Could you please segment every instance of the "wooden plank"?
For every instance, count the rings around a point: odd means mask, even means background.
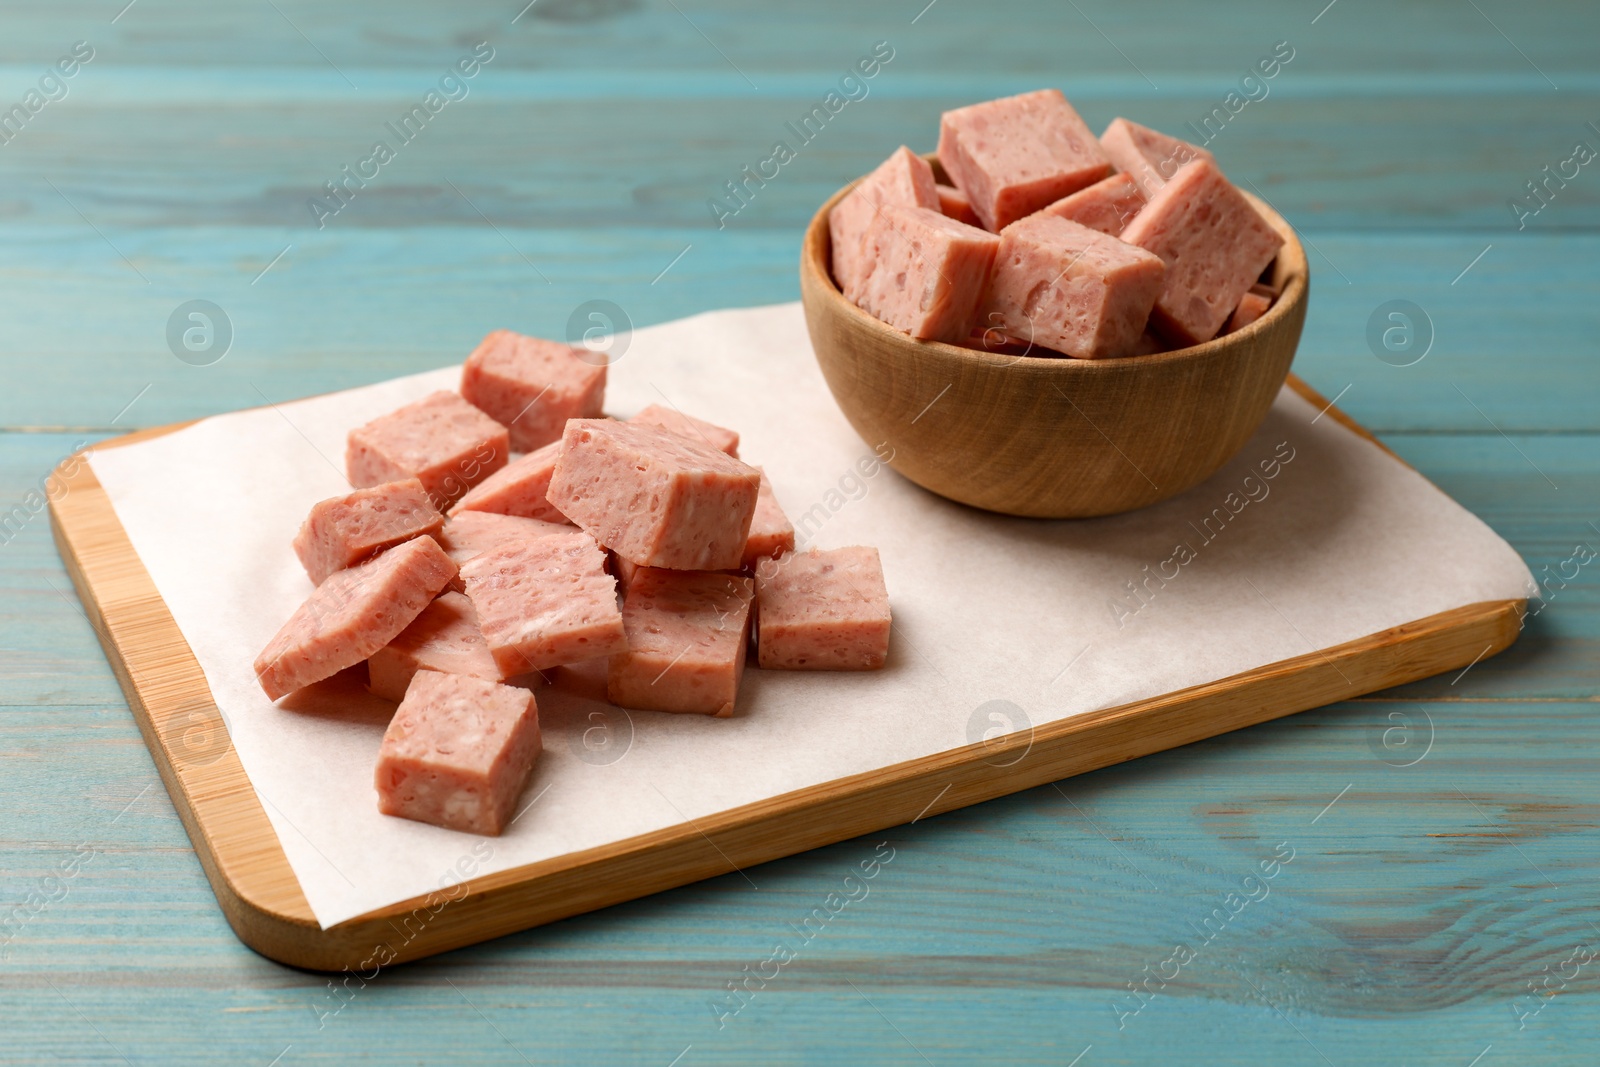
[[[0,426],[87,426],[103,428],[137,396],[118,426],[154,425],[356,385],[459,361],[488,328],[504,325],[547,336],[564,336],[572,311],[588,299],[614,300],[638,326],[713,308],[796,299],[797,247],[789,232],[664,230],[520,231],[516,245],[553,280],[549,286],[489,227],[331,232],[306,245],[296,233],[247,227],[119,233],[114,238],[156,282],[145,286],[89,228],[11,228],[0,258],[14,301],[36,313],[0,317],[0,341],[21,369],[0,398]],[[1380,433],[1417,430],[1507,433],[1600,430],[1600,366],[1580,338],[1599,333],[1600,236],[1536,236],[1505,243],[1501,234],[1334,234],[1310,230],[1312,293],[1295,372],[1331,396],[1350,386],[1340,405]],[[195,368],[168,351],[164,326],[178,304],[200,295],[219,303],[233,319],[233,351],[214,365]],[[1429,313],[1437,337],[1432,351],[1413,367],[1382,363],[1366,346],[1366,324],[1381,303],[1408,298]],[[296,247],[253,287],[251,280],[290,242]],[[1494,246],[1456,285],[1451,281],[1492,242]],[[29,268],[47,257],[59,267],[43,274]],[[1536,351],[1536,361],[1510,354]]]
[[[1265,992],[1338,1063],[1383,1060],[1378,1042],[1434,1041],[1448,1051],[1482,1035],[1463,1063],[1489,1043],[1537,1063],[1576,1063],[1597,1004],[1588,974],[1521,1032],[1507,1005],[1551,958],[1564,959],[1591,909],[1593,816],[1600,794],[1586,754],[1600,738],[1592,703],[1509,702],[1434,708],[1437,738],[1429,757],[1409,769],[1385,764],[1370,743],[1391,725],[1372,704],[1337,704],[1074,779],[936,817],[885,835],[897,852],[864,901],[845,910],[739,1015],[719,1030],[709,1006],[886,837],[876,835],[768,864],[753,873],[759,892],[734,875],[378,975],[320,1028],[316,1010],[337,1007],[322,978],[276,967],[243,950],[226,927],[159,786],[113,822],[152,777],[143,744],[124,710],[55,709],[0,717],[0,751],[38,755],[7,760],[16,802],[10,821],[27,839],[0,843],[0,865],[18,900],[82,841],[99,850],[59,903],[24,926],[0,984],[15,1012],[12,1049],[55,1050],[74,1063],[116,1060],[88,1027],[65,1025],[53,980],[133,1062],[213,1063],[218,1051],[263,1064],[293,1043],[285,1062],[521,1061],[444,980],[449,979],[534,1062],[667,1063],[692,1042],[686,1062],[752,1062],[774,1043],[840,1058],[921,1062],[845,981],[850,979],[936,1062],[983,1054],[970,1022],[991,1015],[1008,1023],[997,1047],[1010,1061],[1064,1064],[1087,1044],[1137,1063],[1226,1024],[1238,1049],[1273,1049],[1293,1064],[1315,1055],[1275,1040],[1299,1041],[1243,978]],[[1121,1032],[1108,1005],[1282,839],[1298,854],[1271,891]],[[1310,822],[1347,783],[1354,786],[1315,825]]]
[[[1221,0],[1198,9],[1179,5],[1163,11],[1157,33],[1146,11],[1105,0],[1086,0],[1078,6],[1021,4],[1036,32],[1006,35],[1006,69],[989,69],[973,62],[972,43],[994,35],[992,13],[979,6],[939,5],[912,23],[922,3],[869,12],[844,0],[828,0],[799,9],[772,9],[755,18],[736,0],[699,0],[673,8],[620,0],[542,0],[513,23],[521,4],[436,5],[421,0],[330,8],[303,0],[279,0],[291,24],[268,9],[172,0],[106,24],[109,18],[93,0],[74,0],[16,13],[0,52],[0,63],[27,65],[55,55],[63,43],[92,30],[95,42],[133,69],[192,67],[197,41],[217,49],[207,58],[236,72],[269,65],[316,76],[323,92],[352,92],[306,38],[342,69],[428,68],[452,55],[453,43],[490,37],[511,52],[505,62],[611,79],[642,66],[651,72],[713,70],[750,89],[707,43],[707,36],[750,74],[824,69],[830,52],[887,34],[921,47],[947,78],[971,77],[999,84],[1008,76],[1070,75],[1095,84],[1133,78],[1155,95],[1117,48],[1136,53],[1141,67],[1177,78],[1204,75],[1226,84],[1275,41],[1286,37],[1316,61],[1350,75],[1441,77],[1457,72],[1531,77],[1550,92],[1533,67],[1483,18],[1446,0],[1427,0],[1391,10],[1346,3],[1312,23],[1321,6],[1286,11],[1254,0]],[[1484,8],[1554,78],[1594,69],[1581,28],[1593,24],[1593,10],[1578,0],[1515,9],[1494,2]],[[1429,43],[1426,61],[1418,61],[1417,41]]]
[[[1468,664],[1507,647],[1519,632],[1521,600],[1466,606],[1355,641],[1151,700],[1046,724],[993,745],[978,744],[808,788],[691,823],[472,880],[458,902],[418,897],[320,931],[224,730],[203,676],[86,462],[67,462],[56,472],[61,487],[49,504],[55,541],[231,925],[247,944],[273,959],[319,969],[359,969],[420,957],[620,902],[1192,742],[1224,732]],[[179,428],[167,426],[98,445],[109,449]],[[1326,406],[1326,400],[1294,381],[1307,400]]]
[[[801,229],[821,202],[903,142],[920,151],[934,149],[939,111],[1000,92],[992,83],[963,92],[913,72],[920,61],[910,46],[877,79],[878,92],[844,110],[808,142],[788,130],[871,45],[867,36],[829,47],[835,62],[774,91],[731,93],[650,82],[671,95],[620,99],[607,93],[553,102],[553,85],[520,92],[517,77],[491,67],[480,74],[478,92],[442,111],[413,143],[386,132],[437,79],[435,70],[421,70],[379,95],[351,92],[334,77],[335,94],[281,104],[282,85],[306,74],[291,71],[248,96],[197,107],[183,84],[164,85],[159,74],[126,79],[111,71],[103,98],[88,79],[71,106],[43,111],[0,160],[17,211],[34,223],[81,229],[80,210],[114,240],[128,230],[242,225],[292,228],[305,240],[349,228],[405,229],[483,224],[480,211],[507,232],[616,226],[718,229],[707,202],[784,140],[796,156],[774,178],[749,185],[750,202],[727,227]],[[1462,97],[1396,87],[1355,97],[1295,91],[1293,66],[1279,75],[1280,92],[1241,112],[1208,144],[1236,182],[1254,182],[1295,225],[1327,228],[1489,229],[1522,237],[1507,201],[1570,156],[1576,140],[1600,141],[1587,125],[1600,110],[1600,85],[1578,83],[1557,94],[1535,79],[1536,89]],[[1097,130],[1121,113],[1180,134],[1219,105],[1241,72],[1234,68],[1211,82],[1149,100],[1144,92],[1073,93],[1087,121]],[[1600,184],[1572,178],[1526,223],[1532,232],[1600,227]],[[319,221],[306,204],[371,152],[378,138],[399,151],[335,216]],[[1059,69],[1015,84],[1018,89],[1062,82]],[[550,144],[583,145],[582,153],[550,152]],[[188,176],[181,186],[166,180],[169,167]],[[143,166],[153,152],[164,158],[162,170]],[[509,128],[528,132],[509,142],[497,134]],[[97,146],[92,160],[75,149],[86,142]]]

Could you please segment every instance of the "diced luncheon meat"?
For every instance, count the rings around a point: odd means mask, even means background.
[[[1109,175],[1113,168],[1099,142],[1060,91],[1051,88],[944,112],[941,122],[937,157],[952,181],[965,195],[986,229],[997,232],[1013,222]]]
[[[440,511],[463,495],[469,488],[506,464],[509,452],[507,429],[453,392],[440,391],[357,428],[349,433],[346,454],[347,475],[353,487],[362,488],[413,478],[417,478]]]
[[[549,491],[549,500],[603,546],[638,565],[687,570],[733,569],[740,565],[757,500],[760,476],[757,470],[702,443],[655,428],[606,420],[574,419],[566,425],[562,451]]]
[[[865,242],[867,262],[846,295],[870,314],[916,338],[956,342],[969,336],[1000,239],[995,235],[924,208],[891,206],[883,208],[869,226]]]
[[[1223,330],[1224,333],[1232,333],[1254,322],[1264,314],[1270,305],[1271,299],[1252,290],[1241,297],[1239,303],[1230,316]]]
[[[753,567],[760,559],[775,558],[792,551],[795,545],[795,531],[779,503],[765,471],[757,468],[760,473],[760,483],[756,506],[741,563],[746,568]]]
[[[574,527],[570,524],[477,511],[465,511],[453,514],[446,519],[438,538],[440,545],[459,566],[482,552],[511,543],[521,543],[554,533],[573,533]]]
[[[1193,160],[1202,158],[1214,163],[1215,159],[1208,150],[1119,117],[1113,120],[1100,137],[1102,147],[1117,169],[1131,178],[1146,199],[1174,177],[1183,165]]]
[[[981,221],[973,210],[970,202],[965,193],[951,185],[937,184],[936,188],[941,212],[954,220],[974,226],[982,226]]]
[[[253,662],[259,684],[271,702],[364,663],[370,694],[397,704],[379,748],[374,778],[380,812],[467,833],[498,836],[510,826],[542,743],[534,689],[547,685],[571,697],[633,709],[729,718],[735,713],[760,599],[768,622],[755,654],[766,668],[858,671],[885,665],[889,639],[889,606],[877,552],[869,547],[795,553],[796,534],[763,470],[738,460],[739,434],[668,405],[650,405],[626,422],[604,417],[567,417],[560,435],[507,464],[514,435],[458,394],[440,391],[350,431],[346,461],[354,492],[315,504],[292,544],[315,587]],[[1000,238],[922,207],[873,206],[873,221],[899,216],[919,242],[913,258],[874,253],[871,268],[914,273],[933,261],[980,293]],[[497,330],[475,351],[463,373],[463,389],[517,425],[507,397],[543,381],[527,411],[560,392],[547,343]],[[923,288],[922,323],[950,316],[950,300],[925,273],[880,290]],[[590,711],[580,761],[615,763],[611,730]],[[920,187],[922,172],[901,158],[878,177]],[[950,318],[962,341],[972,334],[971,309]],[[604,373],[593,394],[573,403],[598,413]]]
[[[608,561],[609,571],[616,579],[619,592],[625,595],[634,574],[639,568],[631,562],[613,552],[608,552]]]
[[[627,421],[634,424],[653,427],[696,440],[736,458],[740,438],[737,432],[729,430],[662,405],[651,404]]]
[[[1124,231],[1121,239],[1158,255],[1168,267],[1163,287],[1152,313],[1152,325],[1175,342],[1186,345],[1197,344],[1215,336],[1244,295],[1276,255],[1284,240],[1210,161],[1202,158],[1185,164],[1171,180],[1161,187]]]
[[[467,594],[476,609],[480,630],[503,677],[511,677],[535,670],[611,655],[627,648],[614,577],[605,572],[605,556],[592,537],[580,530],[571,529],[525,541],[507,543],[471,558],[460,571]]]
[[[864,247],[868,228],[884,205],[901,205],[940,210],[940,203],[931,167],[924,159],[902,146],[869,175],[859,181],[851,192],[835,205],[829,215],[833,275],[841,291],[848,293],[868,257]]]
[[[551,688],[593,701],[608,702],[606,682],[609,665],[609,659],[598,659],[547,669],[544,673]],[[612,721],[608,719],[596,720],[590,719],[592,723],[579,738],[585,753],[595,756],[605,756],[606,747],[622,740],[614,731]],[[620,749],[611,749],[613,755]]]
[[[1070,195],[1042,209],[1042,213],[1067,219],[1111,236],[1117,236],[1145,204],[1145,200],[1129,175],[1118,173]]]
[[[753,586],[749,578],[725,574],[640,568],[632,579],[622,611],[627,637],[627,650],[610,656],[607,677],[608,698],[615,704],[638,709],[705,714],[723,717],[732,716],[746,657]]]
[[[1108,358],[1151,353],[1148,334],[1166,351],[1189,347],[1251,322],[1259,303],[1241,299],[1284,242],[1247,197],[1227,181],[1207,149],[1118,117],[1096,139],[1060,91],[1045,89],[949,110],[941,116],[936,172],[925,178],[905,147],[834,206],[829,219],[834,275],[846,300],[917,340],[937,340],[1002,356]],[[1160,290],[1149,309],[1141,312],[1151,269],[1148,261],[1076,264],[1081,238],[1063,244],[1040,225],[1047,217],[1075,224],[1150,252],[1165,268]],[[984,265],[987,252],[965,227],[973,217],[982,228],[1007,240]],[[1127,257],[1119,246],[1095,245],[1090,257]],[[869,197],[861,192],[884,186],[900,195]],[[1035,228],[1026,239],[1011,232],[1023,223]],[[938,207],[923,204],[929,187]]]
[[[592,352],[552,341],[526,336],[502,329],[489,333],[464,363],[460,392],[466,399],[509,429],[512,449],[528,453],[559,439],[567,419],[598,417],[602,410],[606,380],[606,366]]]
[[[498,836],[516,815],[516,804],[542,746],[537,707],[533,693],[472,676],[418,670],[383,736],[374,775],[381,813],[475,834]]]
[[[1154,303],[1161,291],[1166,267],[1155,255],[1067,219],[1041,213],[1008,227],[1002,234],[983,316],[1016,340],[1038,344],[1080,359],[1099,359],[1132,354]]]
[[[566,518],[547,500],[547,491],[560,450],[559,439],[515,459],[468,491],[451,510],[452,515],[474,511],[537,519],[557,523],[566,523]]]
[[[457,567],[431,537],[422,536],[393,547],[370,561],[332,574],[301,605],[258,656],[253,667],[264,692],[273,701],[363,661],[396,638],[456,575]]]
[[[759,564],[756,571],[758,665],[764,668],[799,670],[864,670],[881,668],[887,659],[891,626],[890,607],[878,552],[871,547],[851,547],[824,551],[813,549]]]
[[[445,592],[432,602],[390,643],[373,654],[368,660],[369,688],[375,695],[397,702],[403,699],[412,678],[418,670],[431,670],[451,674],[461,674],[495,681],[502,676],[479,629],[475,611],[470,600],[460,593]]]
[[[320,583],[332,574],[364,560],[376,553],[417,536],[437,536],[443,520],[418,479],[408,479],[357,490],[344,496],[323,500],[313,506],[292,544],[312,583]]]
[[[1161,337],[1146,329],[1136,343],[1129,355],[1148,355],[1168,351],[1169,347]]]
[[[607,552],[609,572],[616,578],[618,592],[625,596],[636,573],[650,569],[639,566],[613,552]],[[736,568],[691,573],[709,573],[733,575],[740,575],[745,568]],[[758,514],[761,507],[758,496]],[[752,531],[756,530],[753,520]]]

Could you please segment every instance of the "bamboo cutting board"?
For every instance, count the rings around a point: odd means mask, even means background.
[[[1039,725],[1028,730],[815,786],[616,843],[472,879],[451,896],[418,897],[321,929],[233,748],[200,668],[87,463],[75,456],[58,467],[50,509],[56,543],[229,923],[244,942],[269,958],[300,967],[359,972],[430,955],[993,798],[1473,663],[1508,647],[1519,633],[1524,599],[1471,604],[1337,646],[1148,700]],[[94,447],[109,449],[179,430],[183,423],[134,433]],[[1292,376],[1289,385],[1319,408],[1327,401]],[[1326,414],[1372,441],[1377,441],[1336,408]]]

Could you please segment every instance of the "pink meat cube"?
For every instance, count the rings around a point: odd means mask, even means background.
[[[1132,353],[1162,286],[1165,267],[1155,255],[1067,219],[1041,213],[1010,226],[1003,233],[988,291],[986,320],[997,324],[1005,334],[1084,359],[1112,358]]]
[[[373,654],[368,660],[369,688],[375,695],[397,702],[402,700],[413,677],[419,669],[467,675],[497,682],[501,674],[479,629],[476,613],[470,600],[460,593],[445,592],[432,602],[390,643]]]
[[[777,500],[770,482],[763,470],[757,468],[760,473],[760,483],[757,501],[741,564],[746,568],[753,567],[760,559],[781,557],[795,548],[795,532]]]
[[[732,716],[745,661],[753,587],[749,578],[718,574],[641,568],[635,575],[622,608],[628,649],[609,658],[607,693],[611,702],[638,709]]]
[[[764,668],[799,670],[864,670],[882,668],[887,658],[891,626],[890,608],[878,552],[872,547],[853,547],[824,551],[813,549],[759,565],[756,571],[758,665]]]
[[[324,500],[314,505],[292,544],[310,579],[319,584],[334,572],[362,561],[387,548],[417,536],[438,535],[443,519],[416,478],[360,489],[345,496]]]
[[[1133,349],[1129,354],[1134,356],[1154,354],[1171,350],[1169,345],[1158,335],[1146,328],[1136,343]]]
[[[1250,291],[1241,297],[1238,305],[1232,313],[1222,332],[1232,333],[1254,322],[1263,315],[1271,304],[1270,297]]]
[[[884,207],[869,227],[865,244],[870,256],[846,297],[876,317],[916,338],[958,342],[971,334],[986,280],[1001,240],[994,235],[924,208]]]
[[[1123,231],[1121,239],[1158,255],[1167,266],[1164,285],[1152,313],[1152,324],[1176,343],[1189,346],[1213,338],[1284,242],[1282,238],[1208,159],[1199,159],[1186,164],[1152,196],[1146,206]]]
[[[981,221],[973,210],[970,202],[965,193],[952,186],[940,183],[936,185],[940,211],[948,217],[975,227],[981,226]]]
[[[1146,200],[1175,175],[1184,164],[1200,158],[1215,162],[1211,153],[1203,148],[1118,117],[1109,125],[1100,138],[1101,147],[1115,166],[1134,181]]]
[[[574,527],[570,524],[478,511],[465,511],[452,514],[445,522],[439,536],[440,545],[459,566],[481,553],[508,543],[522,543],[553,533],[573,533]]]
[[[1109,175],[1113,166],[1090,130],[1059,90],[1049,89],[986,102],[943,113],[937,155],[949,177],[966,195],[985,228],[998,232],[1009,224]]]
[[[516,815],[516,804],[542,746],[537,707],[533,693],[471,676],[424,670],[417,671],[382,739],[374,777],[381,813],[479,835],[499,835]]]
[[[648,569],[639,566],[613,552],[607,552],[609,572],[616,578],[618,591],[625,596],[636,573]],[[692,573],[707,573],[737,575],[742,574],[742,568]],[[753,520],[752,531],[756,528]],[[760,505],[758,496],[758,511]]]
[[[535,670],[526,672],[520,675],[514,675],[509,678],[501,679],[501,684],[526,689],[532,692],[544,687],[548,682],[545,670]],[[598,662],[604,663],[604,659]]]
[[[467,594],[476,609],[480,630],[503,677],[511,677],[531,671],[613,654],[626,649],[626,639],[613,577],[605,572],[605,556],[589,535],[577,529],[524,541],[509,543],[475,556],[464,565],[461,572]]]
[[[551,502],[605,547],[639,565],[686,570],[731,570],[739,567],[759,493],[759,471],[700,442],[650,427],[604,420],[573,420],[566,426],[562,452],[549,492]]]
[[[440,511],[446,508],[475,484],[504,465],[510,453],[506,428],[454,393],[442,390],[349,432],[345,462],[349,480],[357,489],[416,477]]]
[[[627,421],[634,424],[654,427],[699,441],[736,458],[738,454],[739,434],[665,406],[651,404]]]
[[[619,591],[625,596],[634,574],[640,568],[628,560],[611,551],[608,555],[610,572],[616,578]]]
[[[609,667],[609,660],[604,658],[551,668],[544,672],[548,677],[550,687],[585,699],[607,703],[607,675]],[[586,729],[581,739],[586,749],[603,749],[611,740],[609,722],[598,723]],[[592,736],[589,731],[594,730],[597,725],[601,729]]]
[[[832,249],[831,257],[834,278],[841,291],[848,293],[854,280],[864,267],[868,257],[864,244],[868,228],[882,206],[894,204],[939,210],[939,200],[931,167],[924,159],[902,146],[862,181],[830,211],[829,223]]]
[[[1132,179],[1125,174],[1115,174],[1043,208],[1042,213],[1067,219],[1111,236],[1117,236],[1144,205],[1145,200]]]
[[[560,441],[555,441],[514,460],[475,486],[460,499],[450,511],[453,516],[470,510],[536,519],[557,523],[566,523],[566,518],[547,500],[547,490],[560,450]]]
[[[295,612],[256,659],[253,667],[263,689],[272,701],[361,662],[396,638],[455,576],[458,568],[431,537],[421,536],[390,549],[365,563],[337,572],[327,578]]]
[[[504,329],[491,332],[468,357],[463,367],[461,395],[509,429],[512,449],[528,453],[559,439],[566,420],[601,416],[606,382],[606,367],[591,352],[552,341],[529,337]]]

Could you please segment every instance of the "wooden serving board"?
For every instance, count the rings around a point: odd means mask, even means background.
[[[1037,786],[1294,713],[1468,665],[1511,645],[1519,631],[1525,599],[1477,603],[1414,621],[1367,637],[1155,698],[1044,724],[1025,731],[814,786],[616,843],[476,878],[453,901],[417,897],[321,929],[227,735],[202,671],[87,463],[75,456],[58,467],[50,509],[56,543],[227,919],[243,942],[269,958],[311,970],[357,970],[422,957]],[[1293,376],[1290,387],[1349,428],[1378,444],[1370,434]],[[175,431],[188,423],[141,431],[93,447],[106,450]]]

